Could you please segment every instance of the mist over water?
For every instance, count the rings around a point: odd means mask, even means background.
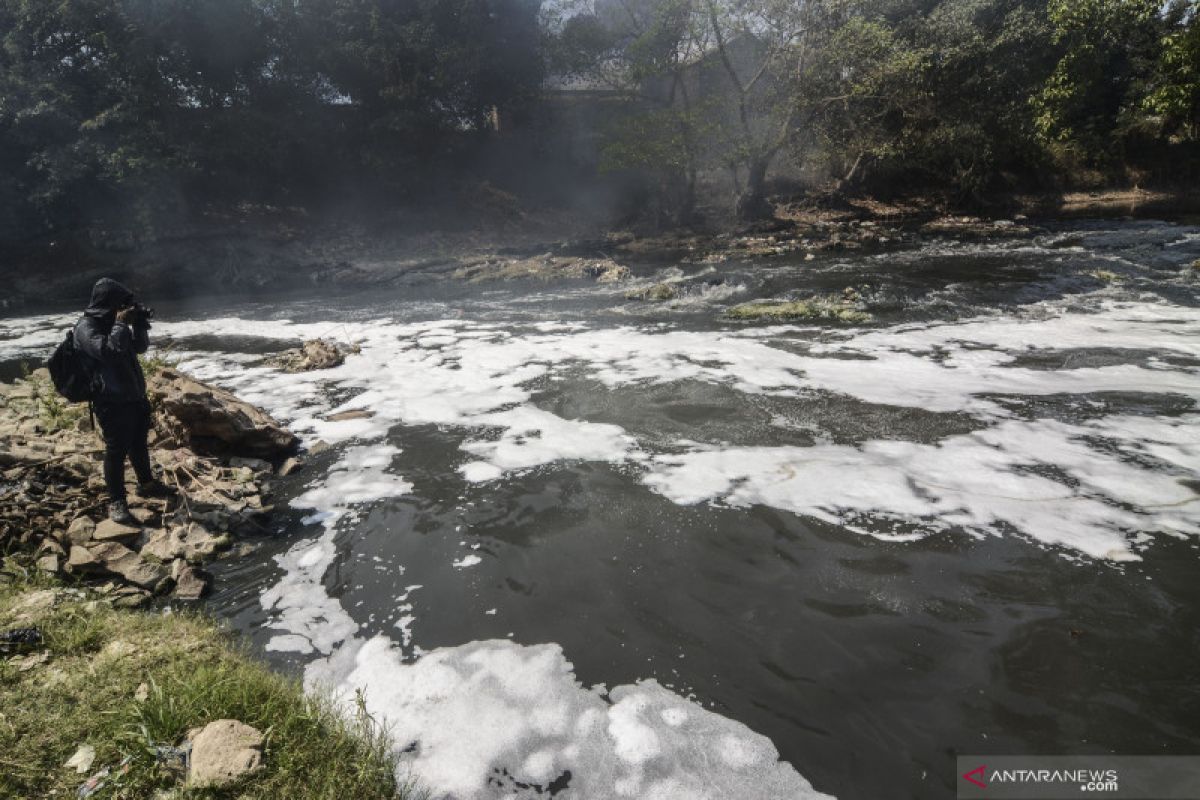
[[[331,444],[300,473],[277,482],[277,528],[249,555],[220,563],[211,607],[272,659],[339,688],[365,687],[369,710],[390,721],[416,775],[459,797],[537,796],[536,786],[564,797],[792,797],[814,790],[843,798],[952,796],[955,753],[1195,753],[1200,743],[1197,547],[1200,530],[1200,270],[1200,229],[1154,222],[1082,224],[1037,238],[980,243],[934,242],[899,252],[635,270],[634,286],[672,281],[677,299],[658,304],[625,299],[630,285],[420,282],[388,296],[348,294],[175,310],[164,304],[154,331],[186,368],[285,418],[307,441]],[[725,308],[750,299],[837,293],[853,286],[872,323],[767,325],[723,321]],[[359,344],[362,351],[335,370],[284,376],[262,357],[317,335]],[[0,357],[6,364],[53,347],[66,317],[0,320]],[[356,409],[372,416],[331,422],[330,414]]]

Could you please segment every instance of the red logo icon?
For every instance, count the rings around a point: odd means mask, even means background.
[[[986,784],[984,780],[986,766],[981,765],[963,774],[963,778],[969,782],[981,788],[986,788]]]

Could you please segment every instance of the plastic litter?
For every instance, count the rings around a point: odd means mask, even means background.
[[[44,641],[41,631],[36,627],[10,629],[0,633],[0,653],[7,653],[18,652],[42,645]]]
[[[77,798],[87,798],[94,795],[104,788],[113,772],[112,767],[105,767],[87,779],[77,790]],[[125,775],[129,770],[133,756],[126,756],[120,763],[116,770],[116,776]]]
[[[192,747],[191,742],[184,742],[181,746],[177,747],[165,745],[156,745],[152,748],[157,762],[162,768],[171,772],[186,773],[190,762],[190,756]]]

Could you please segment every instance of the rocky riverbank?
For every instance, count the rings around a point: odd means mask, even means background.
[[[261,530],[272,511],[271,484],[276,475],[297,469],[296,437],[262,411],[221,390],[166,367],[151,370],[147,388],[154,410],[154,427],[150,437],[152,459],[164,482],[179,492],[175,499],[165,500],[129,495],[129,506],[138,526],[120,525],[107,519],[101,464],[103,445],[84,404],[66,405],[55,392],[44,369],[14,383],[0,386],[0,552],[33,552],[37,569],[47,575],[81,579],[123,606],[143,606],[156,596],[197,601],[209,588],[210,578],[202,565],[228,552],[237,552],[241,535]],[[130,473],[126,485],[137,486]]]

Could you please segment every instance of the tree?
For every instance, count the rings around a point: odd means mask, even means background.
[[[1147,79],[1153,71],[1164,34],[1160,0],[1053,0],[1047,5],[1056,43],[1062,52],[1057,64],[1036,100],[1038,132],[1047,143],[1062,146],[1083,161],[1102,164],[1114,161],[1120,154],[1121,134],[1139,120],[1148,87]]]

